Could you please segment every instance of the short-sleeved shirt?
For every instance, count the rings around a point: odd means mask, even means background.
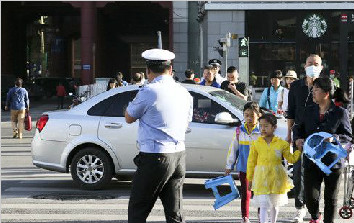
[[[226,78],[222,77],[220,73],[217,73],[215,76],[215,80],[220,86],[222,82],[226,80]]]
[[[274,90],[274,88],[272,85],[270,88],[270,107],[267,99],[268,97],[268,88],[265,88],[261,96],[259,103],[260,107],[263,107],[271,110],[275,112],[277,111],[277,107],[278,107],[277,103],[277,99],[278,93],[280,93],[284,87],[280,86],[276,89],[278,90]]]
[[[64,86],[60,85],[59,84],[56,88],[57,96],[61,97],[66,96],[66,91]]]
[[[247,87],[246,83],[242,82],[237,82],[235,85],[236,89],[245,96],[249,96],[249,91]],[[227,86],[230,84],[230,81],[226,81],[228,80],[224,81],[223,81],[221,85],[221,89],[228,91],[231,93],[235,93]]]
[[[280,109],[285,112],[289,111],[288,110],[288,99],[289,89],[285,88],[283,88],[283,89],[278,95],[277,99],[277,103],[282,102],[282,107],[277,109]]]
[[[151,83],[141,88],[136,97],[127,107],[127,113],[134,118],[139,119],[138,141],[140,151],[148,153],[173,153],[185,150],[185,133],[189,123],[192,119],[193,113],[193,98],[186,89],[179,84],[175,82],[173,78],[169,75],[160,75],[154,79]]]
[[[15,110],[23,110],[29,107],[29,102],[28,93],[26,89],[24,88],[18,87],[14,87],[10,89],[7,95],[6,104],[10,109]]]

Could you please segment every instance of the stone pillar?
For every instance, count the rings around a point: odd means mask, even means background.
[[[82,85],[92,84],[94,80],[94,51],[95,47],[96,25],[96,7],[95,2],[82,2],[81,9],[81,67],[81,77]]]
[[[173,1],[173,12],[174,10],[173,19],[173,52],[175,53],[176,57],[173,62],[173,67],[176,71],[176,77],[177,75],[181,81],[185,79],[184,73],[187,68],[188,64],[188,2],[184,1]]]
[[[188,4],[188,19],[188,40],[187,44],[188,48],[188,55],[187,68],[193,69],[197,74],[198,72],[198,78],[201,75],[199,71],[200,67],[199,54],[200,56],[199,44],[200,32],[199,28],[199,24],[197,20],[198,16],[198,2],[194,1],[189,1]]]

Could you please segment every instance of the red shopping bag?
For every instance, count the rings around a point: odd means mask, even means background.
[[[26,111],[24,123],[25,125],[25,130],[30,131],[31,131],[32,127],[32,122],[31,117],[28,111],[27,113]]]

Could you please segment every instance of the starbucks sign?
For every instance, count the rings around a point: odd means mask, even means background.
[[[314,14],[307,16],[304,20],[302,26],[303,31],[308,37],[313,38],[318,38],[320,37],[326,32],[327,28],[327,24],[324,18],[320,15],[316,14]]]

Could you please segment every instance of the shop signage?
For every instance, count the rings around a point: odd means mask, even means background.
[[[346,23],[347,21],[347,14],[342,14],[341,17],[341,22]]]
[[[307,16],[303,21],[302,27],[303,31],[308,37],[313,38],[318,38],[320,37],[326,32],[327,28],[327,24],[324,18],[320,15],[316,14],[312,14],[312,15]]]
[[[244,38],[239,38],[239,57],[248,57],[249,55],[249,39],[246,37],[242,37]]]
[[[90,70],[91,67],[90,64],[86,64],[82,65],[82,70]]]

